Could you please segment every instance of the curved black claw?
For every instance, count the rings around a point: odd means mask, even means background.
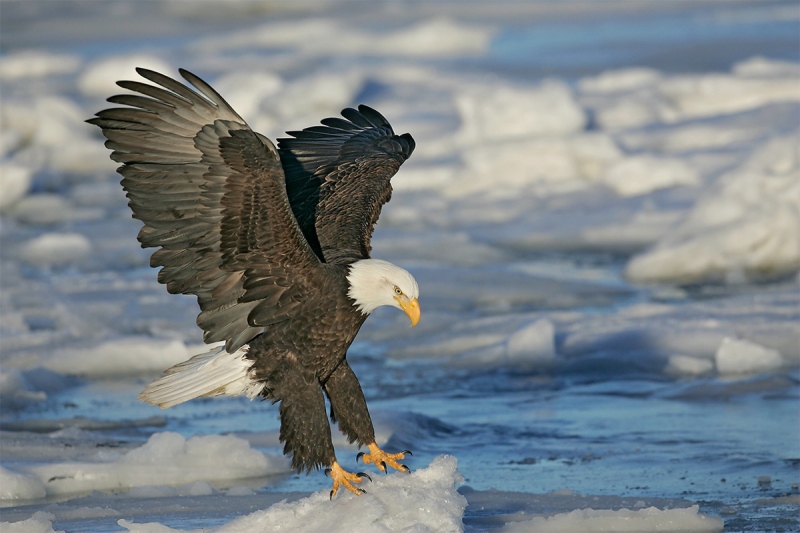
[[[406,465],[404,464],[402,464],[400,465],[405,472],[409,473],[411,472],[410,468]]]
[[[400,453],[406,454],[412,456],[413,456],[413,453],[409,450],[404,450]]]
[[[331,468],[327,468],[324,470],[324,474],[329,477],[330,477],[330,473],[332,469]]]
[[[365,455],[365,452],[359,452],[357,455],[356,460],[357,464],[361,458],[361,457]]]
[[[387,475],[388,475],[388,468],[385,462],[384,461],[380,461],[382,462],[380,463],[383,468],[384,473]]]
[[[372,481],[372,480],[370,476],[367,473],[363,472],[359,472],[354,475],[358,476],[359,478],[364,477],[366,477],[371,483]]]
[[[366,494],[367,492],[367,491],[361,488],[358,488],[358,489],[361,495],[362,494]]]
[[[334,495],[334,490],[332,490],[331,489],[329,498],[331,501]]]

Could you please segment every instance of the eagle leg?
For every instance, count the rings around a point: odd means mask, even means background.
[[[398,470],[402,470],[406,472],[410,472],[409,467],[397,461],[404,459],[405,454],[412,455],[410,451],[406,450],[398,453],[392,454],[385,452],[378,447],[377,443],[368,444],[369,454],[362,452],[358,454],[357,459],[361,459],[366,464],[372,463],[380,470],[385,473],[388,473],[388,467]]]
[[[356,473],[354,474],[346,471],[339,465],[337,461],[334,461],[329,469],[326,469],[326,473],[333,479],[333,487],[330,493],[331,500],[336,494],[340,486],[342,486],[357,495],[365,493],[365,490],[354,486],[353,483],[360,483],[363,479],[365,477],[371,481],[371,478],[366,474],[362,472]]]

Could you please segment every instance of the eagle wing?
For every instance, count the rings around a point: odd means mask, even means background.
[[[371,237],[383,205],[390,200],[392,190],[390,179],[414,150],[415,142],[409,134],[395,135],[390,124],[380,113],[362,104],[358,109],[347,108],[342,111],[343,118],[330,118],[322,120],[322,125],[287,133],[293,137],[278,139],[279,152],[286,176],[287,190],[294,214],[309,244],[321,260],[330,263],[346,263],[369,257]]]
[[[108,101],[126,106],[101,111],[90,122],[102,128],[114,160],[123,164],[118,170],[134,216],[145,224],[137,236],[143,247],[158,247],[151,257],[150,266],[162,267],[157,278],[171,293],[196,294],[201,311],[197,319],[207,343],[226,341],[226,349],[232,353],[268,326],[290,317],[319,281],[321,263],[306,241],[291,210],[285,187],[285,178],[277,150],[270,141],[251,130],[244,121],[209,85],[185,70],[179,72],[198,92],[175,80],[153,71],[137,68],[137,72],[154,85],[133,81],[120,81],[119,86],[141,94],[115,95]]]

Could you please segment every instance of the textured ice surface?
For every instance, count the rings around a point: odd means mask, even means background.
[[[720,518],[706,516],[699,513],[699,507],[695,505],[688,509],[659,510],[653,507],[634,510],[629,509],[607,510],[582,509],[547,517],[537,517],[508,524],[499,531],[506,533],[554,533],[558,532],[571,533],[586,533],[602,531],[648,533],[661,531],[674,532],[686,532],[709,533],[722,531],[723,522]]]

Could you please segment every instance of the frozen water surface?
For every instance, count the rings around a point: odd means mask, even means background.
[[[0,38],[0,284],[0,401],[0,529],[21,532],[78,531],[792,531],[800,528],[800,290],[799,12],[791,2],[601,2],[383,3],[123,2],[3,2]],[[381,309],[367,322],[349,356],[370,403],[379,443],[391,450],[412,449],[412,474],[373,475],[364,497],[342,494],[329,501],[327,477],[294,475],[281,454],[276,407],[240,398],[196,400],[162,412],[135,400],[140,390],[164,369],[203,351],[193,298],[167,295],[134,238],[138,230],[98,132],[82,121],[101,108],[119,78],[135,78],[134,66],[150,66],[174,75],[183,66],[212,82],[256,129],[272,137],[308,126],[362,101],[381,110],[399,132],[411,131],[419,148],[394,180],[395,194],[374,234],[375,255],[409,268],[421,283],[423,321],[411,331],[404,317]],[[356,450],[337,434],[335,442],[342,463],[354,467]]]

